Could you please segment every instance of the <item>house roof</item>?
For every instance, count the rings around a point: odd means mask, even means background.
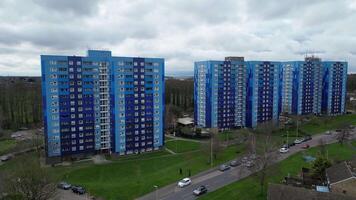
[[[351,172],[350,168],[348,167],[346,162],[342,162],[338,164],[336,164],[334,165],[327,169],[326,170],[326,174],[330,185],[331,184],[350,178],[354,176],[353,175]]]
[[[194,124],[194,119],[189,117],[184,117],[186,118],[178,118],[178,121],[177,121],[179,124],[188,125]]]
[[[325,192],[318,192],[314,190],[306,189],[304,188],[291,186],[278,184],[269,184],[267,198],[269,200],[337,200],[355,200],[355,198],[353,197],[335,193]]]

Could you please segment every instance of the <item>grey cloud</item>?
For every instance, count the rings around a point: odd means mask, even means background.
[[[70,13],[74,15],[90,15],[95,13],[98,9],[98,5],[100,1],[96,0],[34,0],[35,3],[40,6],[47,10],[49,13],[52,12],[57,12],[62,14],[66,13]]]
[[[2,59],[0,74],[16,74],[20,72],[40,75],[40,69],[39,54],[75,54],[84,55],[87,48],[96,48],[111,49],[115,55],[152,56],[166,58],[166,71],[191,71],[194,60],[213,59],[222,59],[227,55],[233,55],[244,56],[248,59],[293,60],[302,60],[306,52],[315,52],[324,59],[349,59],[349,72],[356,72],[356,29],[352,24],[356,21],[355,4],[351,4],[351,0],[318,0],[314,1],[274,0],[265,1],[255,0],[229,0],[225,1],[205,0],[183,1],[169,0],[78,0],[74,1],[68,0],[34,0],[30,1],[8,0],[1,0],[0,5],[0,52]]]

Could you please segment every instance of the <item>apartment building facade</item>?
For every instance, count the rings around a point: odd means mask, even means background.
[[[283,113],[303,115],[314,114],[321,114],[334,115],[343,114],[345,111],[346,85],[347,73],[347,62],[327,61],[322,61],[318,58],[312,57],[307,58],[303,61],[282,62],[282,91],[281,112]]]
[[[41,55],[42,77],[42,90],[46,153],[48,157],[59,157],[91,154],[99,152],[116,153],[122,155],[150,151],[160,148],[164,143],[163,125],[164,117],[164,60],[159,58],[113,57],[110,51],[89,50],[87,56],[67,56]]]
[[[202,127],[216,127],[222,129],[226,129],[236,127],[255,127],[260,123],[271,121],[278,121],[280,113],[285,113],[298,115],[319,114],[336,115],[345,113],[347,62],[322,61],[318,58],[314,57],[308,57],[303,61],[276,62],[274,61],[249,61],[229,59],[228,58],[223,61],[203,61],[195,62],[194,73],[194,81],[195,117],[196,125]]]

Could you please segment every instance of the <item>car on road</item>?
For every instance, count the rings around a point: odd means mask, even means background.
[[[228,165],[223,164],[219,166],[219,170],[221,171],[225,171],[230,169],[230,166]]]
[[[236,160],[234,160],[230,162],[230,166],[233,167],[235,167],[241,165],[241,162]]]
[[[183,179],[178,182],[178,186],[182,188],[191,184],[191,179],[189,178],[185,178]]]
[[[254,162],[252,161],[247,161],[244,165],[248,168],[250,168],[254,166]]]
[[[256,160],[257,158],[256,154],[251,154],[250,157],[251,160]]]
[[[309,144],[305,144],[301,147],[304,149],[308,149],[310,147]]]
[[[85,188],[84,188],[80,186],[72,186],[72,191],[77,194],[81,194],[80,195],[87,193],[86,192]]]
[[[12,157],[9,155],[5,155],[0,157],[0,161],[4,162],[9,161]]]
[[[193,191],[193,193],[194,195],[199,196],[207,192],[208,191],[206,186],[202,185],[200,186]]]
[[[304,138],[300,138],[298,139],[297,139],[293,142],[296,144],[301,144],[304,140]]]
[[[295,144],[296,143],[292,142],[288,144],[288,147],[295,146]]]
[[[289,152],[289,148],[288,148],[283,147],[279,149],[280,154],[281,153],[285,153]]]
[[[303,138],[303,142],[305,142],[313,139],[312,138],[310,135],[308,135]]]
[[[326,131],[325,134],[328,135],[332,135],[332,132],[330,131]]]
[[[72,186],[70,186],[72,185],[66,182],[63,181],[61,182],[56,186],[59,188],[64,190],[68,190],[71,189]]]

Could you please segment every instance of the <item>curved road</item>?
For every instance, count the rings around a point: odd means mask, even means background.
[[[192,184],[186,187],[182,188],[177,187],[177,183],[174,183],[159,189],[144,196],[137,199],[139,200],[181,200],[190,200],[198,198],[193,195],[194,189],[201,185],[206,185],[209,192],[216,190],[224,186],[239,180],[246,177],[259,170],[260,169],[256,169],[253,173],[244,166],[241,165],[237,167],[232,167],[231,169],[224,172],[219,171],[217,167],[211,169],[203,172],[191,177]],[[328,144],[336,142],[335,135],[333,134],[331,135],[322,134],[318,135],[314,135],[312,140],[294,146],[290,148],[288,153],[282,154],[275,152],[277,154],[277,159],[271,164],[279,162],[298,152],[302,151],[301,145],[308,144],[313,147],[320,145],[320,140],[323,140],[324,144]],[[355,131],[351,132],[353,139],[356,136]]]

